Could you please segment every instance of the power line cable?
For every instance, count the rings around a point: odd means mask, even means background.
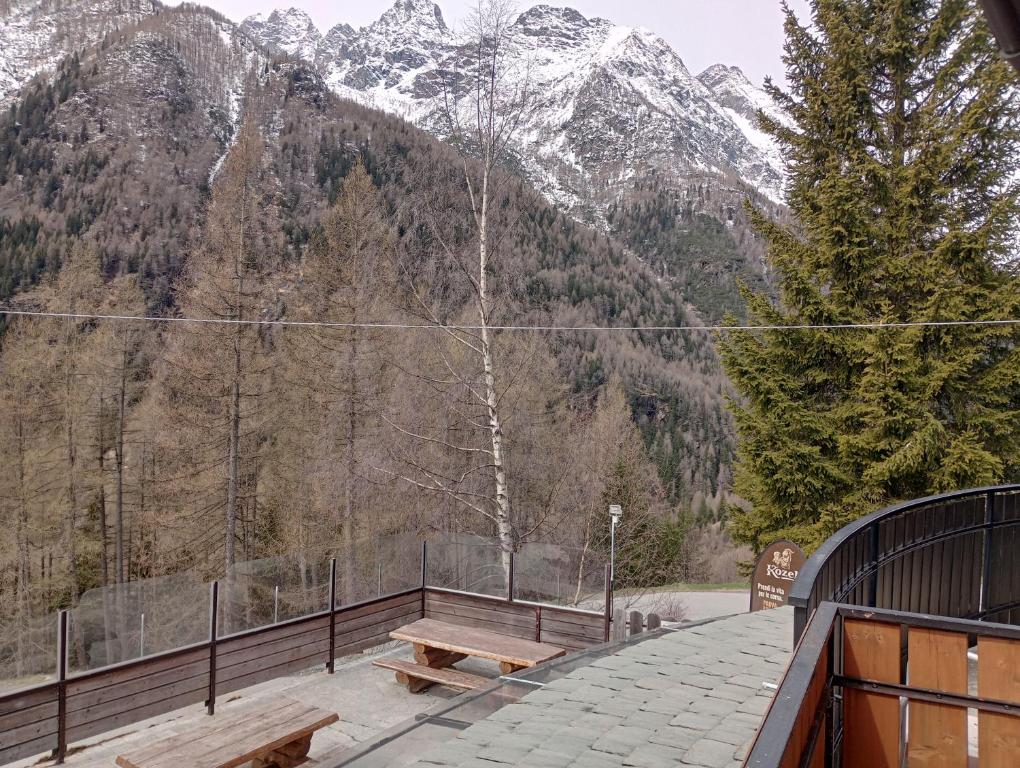
[[[248,319],[141,316],[23,310],[0,308],[0,314],[18,316],[66,319],[136,322],[299,327],[316,327],[340,329],[427,330],[478,331],[485,329],[492,331],[527,332],[700,332],[834,330],[1015,326],[1020,325],[1020,318],[977,320],[878,322],[869,323],[721,325],[579,326],[537,325],[495,325],[365,322],[272,320]]]

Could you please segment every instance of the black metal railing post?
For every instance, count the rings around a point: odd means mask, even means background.
[[[421,609],[422,617],[425,618],[426,606],[426,594],[427,572],[427,542],[422,539],[421,548]]]
[[[336,586],[337,564],[335,556],[330,562],[329,606],[329,656],[326,667],[329,674],[333,674],[335,667],[335,630],[336,608]]]
[[[613,597],[613,591],[614,587],[611,574],[611,567],[607,564],[605,567],[605,602],[604,625],[604,642],[609,642],[610,636],[610,628],[612,619]]]
[[[991,555],[994,515],[994,502],[995,496],[993,491],[989,491],[985,496],[984,523],[984,530],[982,548],[982,566],[979,596],[979,616],[983,617],[988,609],[988,598],[990,590],[991,574]]]
[[[68,610],[60,610],[58,618],[57,676],[58,688],[58,712],[57,735],[57,746],[54,753],[55,762],[59,764],[63,763],[66,755],[67,747],[66,732],[67,702],[66,686],[68,651]]]
[[[873,607],[877,607],[877,589],[878,573],[877,566],[879,546],[879,536],[880,526],[878,522],[874,522],[869,528],[869,564],[872,570],[869,577],[868,596],[868,606]]]
[[[512,603],[514,599],[515,561],[515,556],[512,551],[509,555],[509,559],[507,577],[507,602]]]
[[[213,581],[210,586],[210,602],[209,665],[208,698],[206,703],[207,709],[207,715],[215,715],[217,646],[218,632],[218,581]]]

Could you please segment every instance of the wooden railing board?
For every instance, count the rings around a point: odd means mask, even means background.
[[[205,693],[203,688],[160,700],[138,708],[126,710],[115,715],[95,720],[72,727],[67,727],[67,744],[96,735],[179,709],[186,706],[204,701]]]
[[[98,706],[143,692],[161,690],[166,686],[176,684],[186,680],[197,680],[196,685],[208,685],[208,658],[200,660],[185,664],[178,668],[159,671],[151,675],[133,677],[122,680],[113,681],[102,687],[69,691],[67,697],[67,711],[69,715],[77,710]]]
[[[853,733],[853,738],[845,738],[843,744],[844,764],[850,766],[878,765],[893,766],[898,764],[900,728],[900,706],[898,698],[856,689],[847,689],[844,693],[844,733]],[[846,619],[844,623],[844,672],[848,677],[883,682],[900,683],[901,650],[899,625],[852,619]]]
[[[104,668],[74,674],[69,677],[66,684],[68,697],[92,690],[122,683],[134,679],[151,675],[166,670],[172,670],[189,663],[208,659],[208,645],[130,661]]]
[[[1020,641],[1002,638],[978,637],[978,696],[1010,702],[1020,703]],[[994,768],[1020,765],[1020,718],[984,711],[978,713],[979,768]]]
[[[909,741],[907,747],[907,757],[909,765],[922,765],[928,768],[957,768],[966,764],[968,752],[967,710],[959,707],[912,700],[908,705]],[[910,627],[908,631],[908,683],[913,686],[951,693],[968,694],[968,635],[926,628]]]
[[[0,764],[4,764],[25,758],[32,757],[56,749],[57,745],[57,739],[56,728],[53,733],[38,738],[33,740],[2,747],[0,747]]]
[[[70,709],[71,699],[68,700],[69,707],[66,718],[67,727],[71,729],[81,725],[115,717],[154,705],[164,700],[175,700],[183,696],[191,696],[196,701],[201,701],[208,686],[208,679],[204,675],[184,679],[156,688],[149,689],[143,688],[121,697],[98,704]]]

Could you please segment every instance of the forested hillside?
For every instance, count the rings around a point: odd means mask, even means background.
[[[148,18],[65,60],[55,79],[34,82],[0,123],[0,247],[4,300],[22,308],[67,312],[201,319],[205,324],[16,317],[6,325],[0,348],[0,433],[7,450],[0,471],[0,517],[4,521],[0,587],[10,617],[25,617],[73,602],[87,587],[193,567],[213,576],[232,561],[322,546],[337,548],[386,532],[460,530],[492,534],[493,518],[476,502],[486,447],[470,386],[481,380],[470,337],[436,326],[472,323],[474,288],[457,261],[471,246],[471,212],[460,155],[407,123],[332,95],[317,74],[299,62],[274,60],[212,13],[183,6]],[[709,336],[700,333],[494,332],[493,344],[515,541],[541,538],[596,550],[605,548],[605,506],[626,498],[625,536],[634,568],[662,568],[661,578],[683,579],[698,565],[680,543],[691,506],[717,506],[728,483],[733,431],[724,404],[726,386]],[[494,202],[492,325],[696,325],[681,296],[627,247],[558,213],[524,183],[507,178]],[[420,326],[410,329],[273,325],[324,321]]]

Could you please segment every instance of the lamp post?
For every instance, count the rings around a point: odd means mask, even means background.
[[[621,505],[614,504],[609,506],[609,512],[611,519],[611,542],[610,565],[610,579],[611,583],[615,583],[615,531],[623,513]]]

